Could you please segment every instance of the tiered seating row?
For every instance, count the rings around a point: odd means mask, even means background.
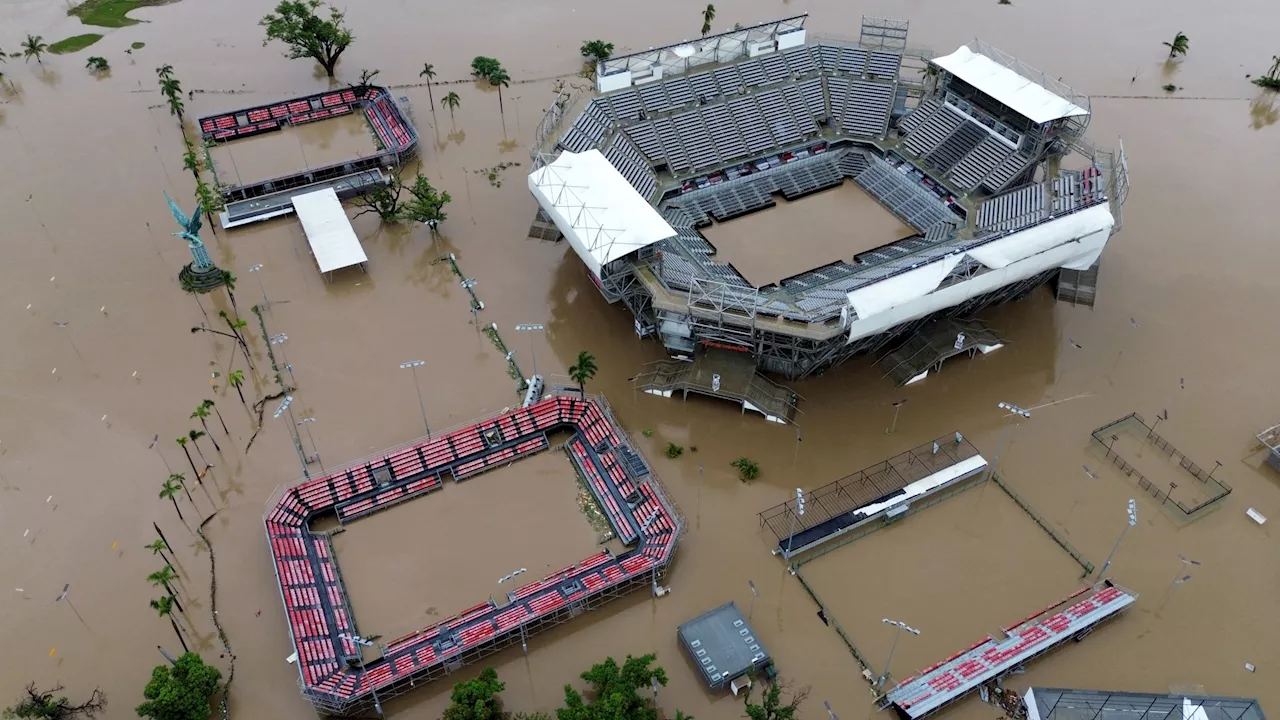
[[[440,476],[432,475],[389,489],[374,496],[350,502],[337,508],[338,519],[344,524],[351,521],[388,508],[395,504],[443,487]]]
[[[350,113],[357,98],[353,90],[344,90],[315,95],[290,101],[241,110],[218,116],[203,118],[199,122],[202,133],[206,139],[223,140],[247,136],[278,129],[282,122],[295,125]]]
[[[616,488],[606,481],[589,448],[582,441],[580,436],[575,436],[569,444],[572,459],[579,470],[587,480],[587,485],[606,515],[618,538],[625,544],[632,544],[638,535],[637,529],[623,511],[627,506],[626,502],[618,493]]]

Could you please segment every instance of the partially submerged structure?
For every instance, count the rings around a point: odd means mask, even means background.
[[[1100,254],[1118,227],[1129,180],[1124,155],[1099,150],[1083,138],[1090,119],[1089,99],[980,41],[942,57],[908,47],[906,22],[865,18],[857,43],[812,36],[799,16],[604,60],[597,68],[596,92],[587,97],[559,96],[539,126],[529,187],[541,208],[530,234],[546,238],[551,225],[569,242],[608,302],[622,302],[634,313],[637,334],[657,337],[674,357],[687,357],[706,345],[741,349],[763,370],[799,379],[863,352],[886,351],[933,318],[970,315],[987,305],[1017,297],[1056,278],[1071,302],[1091,304]],[[843,231],[805,238],[801,226],[777,234],[775,244],[797,252],[816,241],[826,244],[809,268],[747,279],[700,230],[769,207],[843,185],[846,178],[907,226],[907,235],[869,236],[856,221]]]
[[[1023,699],[1024,717],[1028,720],[1265,720],[1265,715],[1256,699],[1197,695],[1161,694],[1033,687],[1028,689]]]
[[[244,184],[229,182],[229,177],[220,177],[216,165],[209,161],[227,209],[219,215],[222,226],[228,228],[288,214],[294,211],[292,197],[330,188],[342,199],[365,193],[375,185],[388,182],[387,172],[417,153],[418,135],[407,114],[386,87],[365,86],[327,91],[204,117],[198,121],[202,139],[207,144],[222,144],[279,131],[286,127],[329,120],[353,114],[363,115],[379,151],[316,167],[302,167],[278,177],[246,179]]]
[[[689,655],[709,689],[716,691],[729,687],[736,694],[751,682],[750,677],[753,673],[766,671],[772,665],[772,659],[747,619],[732,601],[679,626],[676,631],[681,645]]]

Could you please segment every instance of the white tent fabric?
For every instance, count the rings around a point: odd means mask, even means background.
[[[963,252],[944,257],[940,260],[872,284],[848,293],[848,299],[860,319],[870,316],[922,297],[935,290],[964,256]]]
[[[333,188],[321,190],[292,197],[292,203],[302,225],[313,254],[322,273],[365,263],[368,259]]]
[[[1114,221],[1106,204],[1101,204],[1033,227],[969,250],[968,255],[988,268],[999,269],[1068,242],[1077,241],[1102,233],[1105,238],[1110,234]]]
[[[587,266],[598,278],[603,266],[634,251],[675,235],[675,231],[608,161],[598,150],[592,149],[582,153],[563,152],[555,161],[529,174],[528,186],[537,201]]]
[[[976,53],[964,45],[952,54],[934,59],[932,63],[956,76],[1037,124],[1045,123],[1062,118],[1089,114],[1089,111],[1074,104],[982,54]]]

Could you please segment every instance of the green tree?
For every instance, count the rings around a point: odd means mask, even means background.
[[[795,720],[797,710],[800,704],[807,698],[809,691],[807,687],[792,694],[790,701],[784,704],[782,700],[782,693],[785,688],[784,684],[780,682],[773,682],[764,691],[761,704],[753,704],[752,699],[752,691],[755,686],[749,686],[744,697],[744,704],[745,716],[750,720]]]
[[[175,441],[182,447],[192,469],[195,478],[199,480],[200,473],[197,469],[187,447],[188,437],[179,436]]]
[[[188,431],[188,437],[192,442],[202,460],[206,464],[206,469],[212,466],[203,455],[202,450],[198,443],[199,438],[208,436],[206,432],[192,429]],[[217,447],[216,441],[214,442],[216,449]],[[197,482],[201,479],[197,476]],[[211,436],[209,440],[213,440]]]
[[[1177,32],[1172,42],[1163,42],[1162,44],[1170,49],[1169,58],[1171,59],[1178,55],[1186,56],[1189,49],[1189,37],[1182,32]]]
[[[110,68],[108,61],[104,58],[100,56],[92,56],[87,59],[86,67],[93,72],[103,72],[109,70]]]
[[[328,5],[328,20],[315,13],[323,3],[319,0],[282,0],[275,8],[275,13],[264,16],[259,24],[266,29],[265,47],[272,39],[285,43],[289,50],[284,55],[291,59],[312,58],[322,66],[330,78],[334,77],[336,64],[343,53],[355,39],[353,34],[345,25],[345,13],[332,5]]]
[[[589,684],[592,701],[586,702],[581,693],[568,684],[564,688],[565,706],[556,711],[558,720],[657,720],[658,713],[648,698],[640,693],[641,688],[647,689],[653,680],[664,686],[668,681],[665,671],[660,667],[650,667],[657,655],[649,654],[637,658],[628,655],[623,665],[619,666],[611,656],[580,675]]]
[[[450,194],[446,191],[438,190],[432,186],[426,176],[420,173],[416,177],[413,185],[409,187],[410,199],[403,207],[404,217],[412,222],[426,223],[434,234],[439,223],[448,218],[443,208],[452,201]]]
[[[146,579],[154,586],[161,586],[165,588],[166,592],[170,595],[174,595],[170,582],[178,578],[172,567],[166,564],[161,570],[149,574]]]
[[[434,67],[431,63],[424,63],[423,68],[418,77],[426,77],[427,79],[426,83],[429,96],[429,102],[434,109],[434,101],[431,88],[432,81],[436,74]]]
[[[602,40],[597,39],[584,42],[580,49],[581,55],[599,61],[603,61],[612,56],[614,48],[613,43],[607,43]]]
[[[29,683],[24,690],[24,694],[12,705],[0,712],[0,717],[16,720],[74,720],[78,718],[93,718],[105,711],[107,704],[106,694],[96,687],[86,702],[74,706],[67,697],[59,694],[64,688],[59,684],[46,691],[39,690],[34,683]]]
[[[202,406],[209,410],[209,409],[213,410],[221,425],[225,435],[229,435],[229,432],[226,427],[225,422],[219,412],[214,401],[210,399],[206,399],[202,402]]]
[[[729,464],[739,470],[740,480],[746,482],[757,478],[760,472],[760,467],[756,462],[744,456],[738,458]]]
[[[245,376],[243,371],[237,369],[230,372],[228,376],[228,381],[237,391],[238,395],[246,409],[248,409],[248,405],[243,395],[242,388],[245,381]]]
[[[369,191],[355,198],[354,204],[362,209],[355,217],[371,212],[377,214],[383,223],[394,223],[400,221],[402,214],[400,199],[400,192],[403,187],[402,182],[397,174],[393,172],[389,183],[376,185]]]
[[[200,190],[199,173],[201,169],[201,164],[193,146],[192,147],[189,143],[183,157],[183,168],[190,171],[197,179],[197,197],[203,199]]]
[[[164,539],[158,538],[149,544],[144,545],[144,549],[150,549],[154,555],[158,554],[166,564],[173,564],[165,553],[166,545]]]
[[[482,56],[476,56],[471,63],[471,69],[472,75],[478,79],[482,79],[487,80],[494,71],[501,68],[499,61],[493,58]]]
[[[222,673],[216,668],[205,664],[198,654],[188,652],[180,656],[174,665],[159,665],[154,668],[151,679],[146,686],[143,693],[146,701],[135,709],[138,716],[155,720],[207,720],[212,711],[209,699],[218,689]]]
[[[711,24],[716,15],[715,5],[708,3],[702,12],[703,22],[701,30],[701,35],[705,37],[711,31]]]
[[[28,34],[22,45],[22,52],[27,63],[33,57],[42,65],[41,55],[48,51],[48,46],[43,40],[42,36]]]
[[[455,684],[451,693],[452,704],[443,712],[443,720],[499,720],[503,717],[502,708],[502,699],[497,695],[505,689],[505,683],[499,681],[496,671],[491,667],[486,667],[476,679]]]
[[[500,115],[505,116],[503,105],[502,89],[509,86],[511,78],[505,69],[499,67],[490,74],[487,79],[490,84],[497,89],[500,105]]]
[[[172,481],[172,479],[166,479],[158,496],[162,499],[170,499],[176,512],[183,523],[186,524],[185,520],[176,501],[176,497],[179,490],[180,486]]]
[[[157,68],[156,71],[159,80],[163,81],[173,78],[173,66],[168,63]]]
[[[581,392],[585,395],[585,381],[594,378],[598,370],[594,356],[590,353],[586,351],[579,351],[576,363],[570,367],[568,371],[570,378],[579,384]]]
[[[207,419],[210,416],[209,411],[209,406],[203,402],[197,406],[189,418],[198,419],[204,428],[203,435],[207,435],[219,453],[220,449],[213,436],[208,434]],[[192,441],[198,439],[193,436]]]
[[[450,91],[447,95],[442,98],[441,105],[449,109],[451,117],[451,123],[453,122],[455,109],[460,106],[460,99],[456,92]]]
[[[1273,56],[1273,63],[1267,73],[1260,77],[1253,79],[1253,83],[1261,87],[1276,90],[1280,90],[1280,56]]]

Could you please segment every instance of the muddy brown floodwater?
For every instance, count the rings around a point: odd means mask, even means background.
[[[777,205],[772,209],[710,226],[701,231],[716,249],[715,260],[733,265],[749,282],[760,287],[842,260],[851,263],[855,255],[915,234],[913,230],[850,180],[839,186],[792,202],[776,196]]]
[[[372,134],[367,121],[362,114],[353,114],[296,126],[287,126],[280,130],[227,144],[215,145],[210,151],[215,171],[223,185],[242,185],[293,173],[308,168],[319,168],[355,158],[373,155],[381,151]]]
[[[505,604],[506,592],[582,560],[599,551],[597,536],[578,509],[576,471],[563,451],[543,453],[456,483],[450,480],[442,490],[353,523],[333,540],[354,613],[364,632],[393,639],[448,618],[491,598]],[[523,568],[529,575],[500,583],[496,580]]]
[[[798,452],[793,431],[717,402],[634,396],[626,380],[663,351],[634,335],[631,314],[602,300],[567,246],[524,239],[535,208],[524,181],[534,127],[553,95],[553,78],[577,71],[581,41],[600,36],[625,52],[696,34],[701,14],[676,0],[641,3],[353,3],[346,10],[357,40],[339,63],[340,84],[371,68],[408,100],[422,137],[422,171],[453,196],[437,245],[421,228],[383,228],[368,214],[353,221],[370,259],[369,269],[321,281],[294,218],[205,236],[213,260],[233,272],[257,371],[249,372],[225,338],[188,332],[232,305],[222,290],[195,300],[178,289],[176,272],[190,257],[172,229],[161,191],[190,200],[194,182],[181,168],[182,136],[156,90],[154,67],[170,62],[187,90],[189,117],[327,89],[324,75],[260,42],[269,0],[188,1],[133,12],[144,24],[109,30],[91,52],[111,60],[107,77],[89,76],[82,54],[6,63],[0,103],[0,461],[0,702],[32,681],[82,697],[99,685],[110,695],[109,720],[130,718],[162,645],[175,651],[179,641],[146,602],[160,593],[143,579],[162,564],[148,549],[155,521],[173,544],[195,650],[227,669],[209,617],[208,554],[158,492],[169,467],[192,475],[174,438],[199,425],[188,416],[204,398],[214,399],[229,429],[209,425],[222,450],[199,441],[213,467],[204,486],[177,500],[188,522],[218,510],[206,528],[218,560],[218,611],[237,658],[233,718],[307,718],[264,535],[260,513],[272,490],[301,474],[285,424],[269,402],[263,428],[246,454],[256,422],[225,383],[229,367],[246,370],[249,403],[271,392],[262,333],[246,307],[268,293],[267,333],[284,333],[297,384],[292,410],[309,425],[327,467],[415,437],[422,424],[406,360],[426,360],[417,375],[433,430],[457,424],[519,402],[501,356],[472,326],[467,296],[436,253],[452,252],[485,303],[480,322],[498,324],[522,367],[561,375],[583,348],[595,354],[600,371],[587,389],[605,394],[689,520],[662,599],[638,593],[531,640],[527,659],[517,647],[493,657],[511,710],[555,709],[565,684],[603,656],[655,651],[672,679],[658,705],[704,719],[741,717],[736,699],[705,693],[675,643],[675,626],[727,600],[750,604],[749,579],[760,589],[753,620],[785,679],[813,688],[803,718],[822,717],[824,699],[843,720],[874,715],[858,666],[798,583],[770,554],[754,514],[789,497],[958,428],[990,458],[1007,424],[996,402],[1035,408],[1001,452],[1002,475],[1095,564],[1104,560],[1124,524],[1127,499],[1137,498],[1139,520],[1119,549],[1110,574],[1141,597],[1126,615],[1008,682],[1163,692],[1172,684],[1198,684],[1212,694],[1253,696],[1280,713],[1279,475],[1262,465],[1253,434],[1279,420],[1273,387],[1280,331],[1270,320],[1280,256],[1271,212],[1280,147],[1276,100],[1247,82],[1270,64],[1280,4],[1249,0],[1224,8],[1190,0],[998,4],[989,0],[929,3],[746,0],[717,4],[716,30],[807,10],[812,32],[856,38],[862,12],[911,19],[911,43],[946,53],[977,35],[1093,97],[1090,138],[1106,147],[1123,138],[1134,178],[1121,232],[1105,250],[1096,309],[1055,305],[1047,290],[982,314],[1010,343],[976,360],[954,360],[919,385],[893,389],[865,357],[801,384],[804,438]],[[874,664],[883,663],[891,617],[923,629],[919,644],[903,639],[893,664],[899,676],[941,659],[1006,620],[1060,599],[1079,571],[992,487],[977,508],[978,488],[814,562],[814,583]],[[1235,489],[1220,508],[1189,524],[1174,524],[1088,443],[1090,430],[1136,410],[1148,418],[1169,411],[1158,432]],[[0,47],[12,52],[28,31],[50,41],[85,31],[60,3],[0,0]],[[437,682],[387,704],[393,718],[434,719],[448,703],[449,682]],[[502,98],[467,81],[472,56],[498,56],[515,80]],[[972,698],[946,711],[953,720],[994,720],[1001,714]],[[1192,37],[1189,57],[1168,64],[1160,42],[1182,29]],[[728,463],[745,453],[762,466],[760,479],[744,485]],[[380,547],[343,553],[344,573],[378,562]],[[1182,568],[1178,553],[1200,561],[1191,581],[1165,593]],[[417,517],[463,484],[394,511]],[[450,90],[462,98],[454,118],[429,106]],[[510,161],[498,188],[475,172]],[[521,538],[473,537],[492,554]],[[449,85],[417,86],[424,61]],[[667,441],[699,449],[672,461],[661,455]],[[56,597],[65,583],[85,625]],[[546,333],[515,334],[514,323],[545,323]],[[1274,520],[1260,527],[1243,515],[1250,506]],[[892,402],[909,398],[891,435]]]

